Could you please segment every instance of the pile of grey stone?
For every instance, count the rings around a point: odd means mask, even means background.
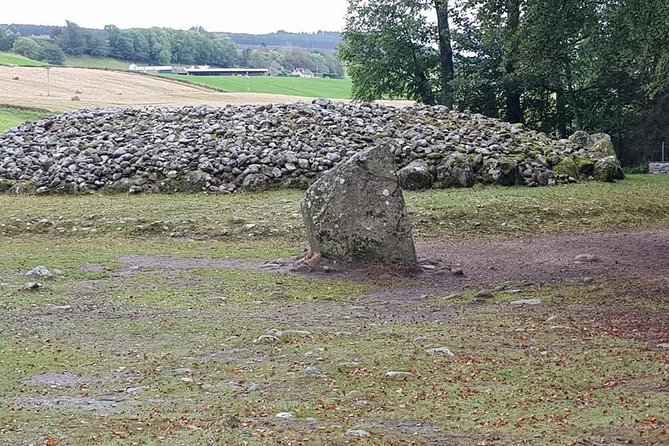
[[[593,179],[612,181],[623,177],[608,134],[590,135],[580,131],[569,139],[558,140],[541,133],[472,113],[419,105],[401,108],[372,104],[350,104],[321,102],[280,105],[245,105],[216,108],[205,106],[82,109],[61,114],[32,123],[23,124],[0,135],[0,192],[32,193],[143,192],[203,191],[228,193],[238,190],[262,190],[274,188],[304,188],[338,163],[371,146],[380,145],[388,148],[400,170],[401,185],[408,189],[468,187],[477,183],[490,184],[539,186]]]

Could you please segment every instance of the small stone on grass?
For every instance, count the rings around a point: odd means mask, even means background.
[[[602,260],[600,258],[593,254],[581,254],[576,256],[573,260],[574,263],[577,264],[594,263],[599,262]]]
[[[389,371],[385,373],[385,377],[391,379],[403,379],[411,377],[415,376],[414,375],[413,373],[405,371]]]
[[[444,347],[433,348],[427,349],[426,352],[431,355],[440,354],[445,355],[450,357],[454,357],[455,356],[453,352],[447,347],[443,346]]]
[[[320,370],[314,367],[310,366],[304,370],[304,374],[308,377],[313,378],[322,378],[325,374]]]
[[[511,302],[511,305],[519,305],[517,306],[524,305],[541,305],[542,301],[539,299],[520,299],[522,300],[518,300]]]
[[[368,432],[364,430],[360,429],[349,429],[346,431],[346,435],[350,437],[361,438],[366,438],[371,436],[372,435]]]
[[[37,279],[47,279],[52,277],[54,275],[44,266],[37,266],[31,270],[26,273],[25,276],[30,278]]]

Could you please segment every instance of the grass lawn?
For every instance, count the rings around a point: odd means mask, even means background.
[[[130,64],[129,62],[111,58],[96,57],[88,56],[67,56],[65,64],[67,66],[83,68],[89,68],[110,69],[114,70],[127,71]]]
[[[43,118],[49,114],[49,111],[31,109],[0,105],[0,133],[6,130],[27,121],[35,121]]]
[[[242,92],[289,95],[316,98],[321,97],[333,99],[349,99],[351,95],[351,79],[332,79],[284,77],[224,76],[196,76],[166,75],[168,77],[229,92]]]
[[[0,52],[0,65],[6,65],[29,66],[45,66],[46,64],[40,61],[33,60],[13,53]]]
[[[227,196],[201,194],[149,195],[88,195],[64,196],[0,195],[0,208],[8,210],[0,215],[0,236],[29,232],[68,234],[84,230],[100,234],[151,235],[176,233],[182,236],[228,240],[300,240],[304,238],[300,212],[301,191],[289,190],[257,194],[239,193]],[[629,175],[627,180],[613,184],[592,182],[566,186],[532,188],[522,187],[484,187],[405,193],[407,204],[415,224],[414,232],[420,237],[429,238],[451,236],[468,237],[566,232],[584,232],[626,228],[669,228],[669,176]]]
[[[299,209],[302,191],[275,191],[255,194],[95,195],[65,196],[0,195],[0,445],[276,445],[558,445],[669,444],[669,353],[656,347],[648,333],[666,337],[667,281],[662,275],[514,284],[513,292],[496,290],[488,303],[469,303],[474,292],[500,285],[482,283],[455,296],[427,295],[417,300],[409,295],[419,279],[402,277],[290,274],[262,267],[262,260],[295,257],[305,242]],[[667,228],[669,224],[669,176],[636,176],[615,184],[583,184],[530,189],[501,187],[407,193],[407,205],[416,222],[418,240],[538,235],[542,233],[593,232],[619,228]],[[40,264],[57,273],[39,289],[26,291],[26,271]],[[539,306],[511,306],[512,299],[542,299]],[[453,350],[454,356],[427,351],[444,345]],[[409,375],[386,377],[388,371],[409,371]]]

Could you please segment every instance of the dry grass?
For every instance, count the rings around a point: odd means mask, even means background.
[[[44,109],[52,111],[62,111],[88,107],[115,106],[148,106],[152,105],[167,106],[202,105],[218,106],[245,104],[291,103],[310,100],[310,98],[288,95],[257,93],[229,93],[217,91],[185,82],[173,81],[167,78],[126,72],[66,67],[54,67],[50,69],[50,89],[47,84],[47,71],[41,67],[12,67],[0,66],[0,104]],[[412,101],[380,101],[387,104],[402,106],[410,105]],[[78,96],[80,101],[72,101],[73,96]]]
[[[296,102],[305,98],[280,95],[245,93],[229,93],[217,92],[193,85],[152,76],[112,71],[77,68],[55,67],[50,69],[50,89],[47,84],[47,73],[44,68],[26,67],[8,67],[0,66],[0,103],[11,105],[46,109],[53,111],[61,111],[87,107],[95,107],[112,105],[121,106],[148,105],[175,106],[205,104],[215,106],[249,103],[255,104]],[[80,101],[71,101],[75,95],[79,97]]]

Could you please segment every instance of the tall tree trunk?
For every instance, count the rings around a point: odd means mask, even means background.
[[[453,52],[451,42],[448,5],[448,0],[435,0],[435,7],[437,14],[437,23],[440,55],[441,75],[441,103],[452,109],[453,103],[453,94],[452,81],[454,77],[454,73]]]
[[[420,101],[425,104],[430,105],[436,104],[435,98],[427,76],[424,71],[419,69],[415,74],[417,92],[420,97]]]
[[[564,92],[565,91],[559,90],[556,93],[556,125],[560,138],[567,138],[567,127],[566,104],[566,100]]]
[[[571,67],[571,61],[567,60],[565,63],[565,73],[568,91],[568,96],[574,117],[575,130],[582,130],[581,114],[578,105],[575,92],[573,75]]]
[[[505,67],[507,75],[509,79],[505,94],[506,98],[506,120],[512,123],[518,123],[523,122],[523,114],[520,101],[522,92],[520,88],[515,84],[514,80],[516,59],[518,52],[518,36],[520,21],[520,6],[521,0],[506,0],[507,20],[507,40],[508,38],[506,53],[507,61]]]

